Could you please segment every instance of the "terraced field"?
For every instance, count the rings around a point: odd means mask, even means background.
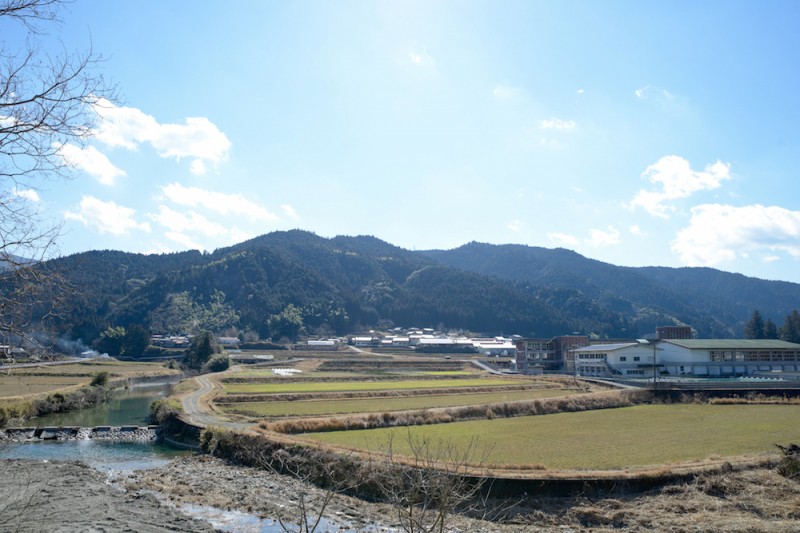
[[[494,393],[446,394],[348,399],[320,399],[289,401],[273,401],[239,402],[218,405],[224,412],[240,414],[252,417],[317,416],[356,413],[395,411],[404,410],[437,408],[470,405],[477,405],[556,397],[574,394],[582,391],[552,388],[548,389],[503,391]]]
[[[774,445],[800,441],[800,428],[797,405],[738,405],[673,404],[669,405],[644,405],[622,408],[489,420],[481,420],[422,426],[312,433],[303,436],[307,439],[352,449],[384,450],[391,437],[395,453],[409,453],[408,433],[430,440],[452,443],[465,449],[476,435],[489,451],[487,463],[503,467],[518,465],[524,468],[535,466],[552,470],[609,470],[698,461],[765,453],[775,449]]]
[[[226,394],[259,394],[346,392],[365,391],[437,389],[450,389],[468,387],[502,387],[522,383],[522,381],[498,378],[452,379],[437,379],[362,381],[285,381],[277,380],[266,382],[224,382],[223,387]]]
[[[112,361],[89,361],[65,365],[41,366],[8,369],[0,373],[0,398],[18,397],[42,394],[89,384],[93,376],[99,372],[108,372],[111,379],[166,375],[177,375],[179,371],[166,369],[161,364],[153,363],[131,363]]]

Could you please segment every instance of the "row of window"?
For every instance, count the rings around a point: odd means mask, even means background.
[[[713,362],[739,361],[744,362],[753,362],[760,361],[764,362],[789,361],[800,361],[800,352],[792,350],[776,350],[772,351],[768,350],[740,351],[721,351],[711,350],[709,359]]]

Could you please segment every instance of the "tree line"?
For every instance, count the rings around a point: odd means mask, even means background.
[[[758,310],[754,310],[749,321],[745,324],[744,331],[744,337],[747,339],[778,339],[794,343],[800,343],[800,312],[795,309],[785,317],[783,326],[779,327],[769,318],[765,319]]]

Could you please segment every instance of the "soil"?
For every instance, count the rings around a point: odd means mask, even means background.
[[[56,532],[90,531],[95,532],[118,532],[122,531],[148,533],[184,531],[189,532],[208,532],[213,530],[208,523],[192,519],[175,510],[162,506],[154,496],[144,493],[126,492],[109,484],[106,475],[81,463],[16,460],[3,460],[0,464],[0,531],[33,532],[51,531]]]
[[[172,531],[212,531],[207,523],[182,515],[176,508],[187,504],[212,506],[226,510],[237,510],[259,516],[296,521],[301,499],[311,509],[318,509],[325,496],[325,491],[290,478],[265,471],[239,466],[208,456],[193,456],[177,459],[159,469],[134,472],[109,483],[107,475],[80,464],[6,460],[0,463],[0,531],[134,531],[149,532]],[[501,524],[455,516],[448,525],[448,531],[475,532],[609,532],[613,531],[760,532],[800,532],[800,482],[784,478],[772,469],[763,468],[700,475],[692,481],[672,484],[640,494],[610,496],[603,498],[544,498],[529,496],[518,499],[508,510],[508,522]],[[396,515],[390,506],[338,495],[327,506],[325,517],[347,529],[363,531],[399,531]]]

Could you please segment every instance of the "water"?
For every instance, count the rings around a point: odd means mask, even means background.
[[[108,473],[114,473],[161,467],[174,458],[191,453],[155,443],[139,443],[93,440],[73,440],[71,441],[57,441],[10,443],[0,446],[0,459],[21,459],[51,461],[81,461],[98,470]]]
[[[149,406],[156,399],[165,397],[170,393],[173,383],[161,383],[149,385],[138,385],[128,389],[116,390],[111,401],[85,409],[62,413],[55,413],[36,418],[30,421],[31,425],[40,427],[77,426],[83,427],[135,425],[137,426],[149,425]]]

